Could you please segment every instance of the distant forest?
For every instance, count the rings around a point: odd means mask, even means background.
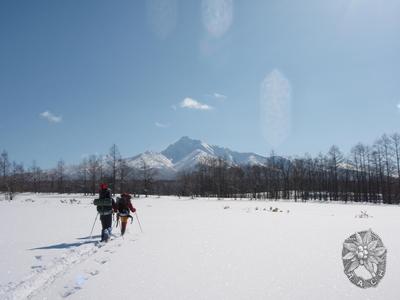
[[[150,168],[145,162],[137,169],[131,167],[122,159],[117,146],[113,144],[106,156],[91,155],[76,166],[68,166],[61,159],[55,168],[48,170],[42,169],[34,163],[26,169],[23,164],[12,162],[6,150],[1,153],[0,162],[0,189],[11,200],[15,194],[20,192],[75,193],[96,194],[99,183],[107,181],[115,193],[127,192],[135,194],[156,195],[173,195],[199,197],[267,199],[290,199],[296,201],[318,200],[322,201],[365,202],[395,204],[400,204],[400,134],[396,133],[391,135],[384,134],[371,145],[358,144],[353,147],[348,155],[343,154],[337,146],[332,146],[326,154],[321,153],[315,157],[307,154],[299,157],[283,157],[272,152],[264,165],[229,165],[223,158],[209,159],[197,165],[194,170],[180,173],[175,180],[157,180],[156,171]]]

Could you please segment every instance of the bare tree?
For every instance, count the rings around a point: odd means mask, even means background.
[[[90,189],[92,194],[95,195],[97,191],[97,187],[98,181],[100,178],[99,174],[100,166],[100,161],[99,157],[95,155],[91,155],[88,160],[87,164],[88,168],[88,173],[90,185]]]
[[[337,146],[333,145],[329,150],[328,155],[328,160],[330,171],[332,178],[331,182],[332,182],[333,187],[332,188],[333,192],[330,198],[330,199],[337,200],[338,198],[339,191],[338,186],[338,169],[343,161],[344,160],[343,155]]]
[[[400,202],[400,134],[398,133],[393,133],[395,134],[391,135],[391,140],[392,140],[394,156],[396,165],[397,188],[396,191],[396,202]]]
[[[1,182],[0,189],[4,190],[2,191],[7,191],[8,189],[8,184],[7,179],[9,174],[10,164],[10,163],[7,151],[4,150],[1,154],[0,159],[0,166],[1,178]]]
[[[156,171],[149,166],[144,159],[141,159],[141,163],[140,170],[142,179],[143,187],[143,191],[147,198],[149,193],[150,194],[151,194],[153,189],[153,183],[155,174],[156,176]]]
[[[41,185],[43,178],[42,179],[43,172],[40,167],[37,166],[36,161],[33,161],[32,165],[30,169],[30,175],[32,183],[33,192],[36,193],[38,193],[41,189]]]
[[[122,193],[126,191],[128,181],[133,171],[131,167],[127,164],[126,160],[122,159],[119,159],[118,164],[116,169],[118,172],[117,171],[117,176],[119,184],[119,192]]]
[[[64,160],[60,159],[57,164],[56,172],[57,182],[57,192],[60,193],[64,193],[65,191],[65,170],[66,168]]]
[[[392,193],[391,184],[393,172],[393,165],[391,153],[391,142],[389,138],[385,133],[376,143],[377,148],[379,148],[383,158],[384,172],[384,176],[383,176],[385,184],[383,191],[383,197],[388,200],[387,201],[388,204],[392,204]]]
[[[80,187],[81,187],[80,191],[84,193],[85,195],[89,193],[89,166],[88,159],[84,158],[78,167],[78,174],[80,183]]]
[[[10,199],[11,200],[13,199],[15,194],[18,192],[24,192],[25,190],[26,179],[25,176],[25,172],[23,164],[19,164],[14,161],[12,162],[11,168],[10,177],[8,181],[8,191]]]
[[[112,188],[116,193],[116,187],[117,189],[116,183],[117,173],[120,172],[119,167],[120,166],[121,166],[120,160],[121,162],[121,156],[117,146],[113,144],[110,149],[106,160],[111,172],[111,176]]]

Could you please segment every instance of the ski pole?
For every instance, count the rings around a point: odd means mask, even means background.
[[[136,217],[141,231],[143,234],[143,232],[140,221],[139,220],[137,212],[135,212]]]
[[[92,238],[92,235],[93,231],[97,218],[99,214],[100,213],[97,213],[92,227],[90,234],[90,238]]]

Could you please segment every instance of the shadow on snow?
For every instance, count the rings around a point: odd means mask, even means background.
[[[96,235],[91,237],[90,236],[79,238],[76,239],[81,240],[88,240],[86,241],[70,243],[63,243],[45,246],[28,249],[29,250],[37,250],[56,249],[67,249],[75,247],[78,247],[87,244],[93,244],[97,242],[97,240],[92,240],[95,239],[100,238],[100,235]]]

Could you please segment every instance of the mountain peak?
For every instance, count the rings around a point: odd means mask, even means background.
[[[185,144],[185,145],[189,144],[194,145],[194,144],[198,145],[202,143],[202,141],[195,139],[193,139],[188,136],[182,136],[180,139],[173,144],[171,145],[180,145]]]
[[[201,150],[208,154],[213,155],[214,153],[213,149],[207,144],[199,140],[192,139],[187,136],[183,136],[176,142],[168,146],[165,150],[161,152],[164,155],[174,163],[179,161],[191,153],[196,150]]]
[[[144,163],[149,167],[157,171],[157,177],[166,179],[174,178],[179,171],[186,170],[192,170],[200,163],[206,163],[214,159],[223,158],[229,165],[243,165],[247,164],[254,165],[262,165],[269,160],[265,157],[252,153],[243,153],[230,150],[231,149],[208,144],[199,140],[193,139],[187,136],[183,136],[174,143],[168,146],[165,150],[160,153],[151,151],[147,151],[129,159],[127,159],[128,164],[134,168],[141,169]]]
[[[194,140],[189,137],[187,136],[182,136],[177,142],[183,142],[192,141]]]

